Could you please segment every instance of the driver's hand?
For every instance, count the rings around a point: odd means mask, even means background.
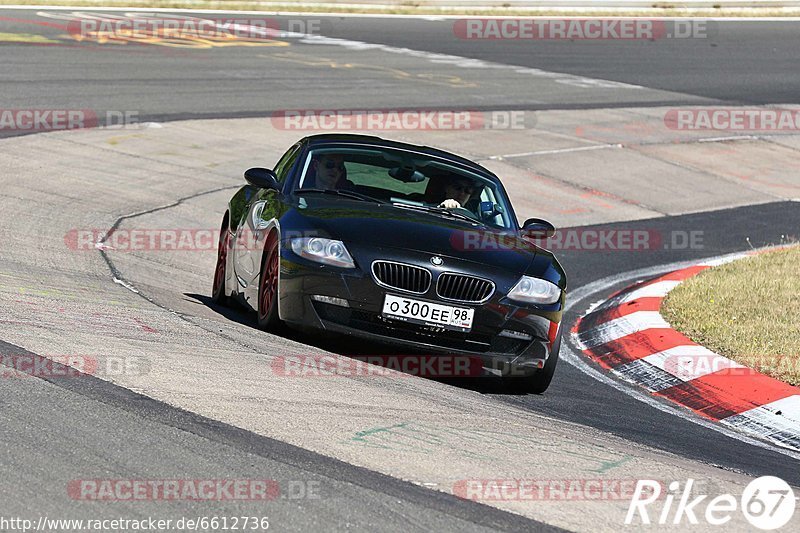
[[[457,201],[453,199],[447,199],[440,203],[438,207],[442,207],[447,209],[451,209],[460,208],[461,204]]]

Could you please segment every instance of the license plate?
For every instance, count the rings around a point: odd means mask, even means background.
[[[383,316],[418,324],[430,326],[437,326],[465,332],[471,330],[473,319],[474,309],[440,304],[391,295],[386,295],[382,312]]]

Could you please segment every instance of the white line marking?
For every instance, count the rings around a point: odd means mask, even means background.
[[[724,419],[719,422],[737,430],[760,436],[775,443],[780,446],[790,446],[796,449],[800,443],[800,396],[796,395],[775,401]]]
[[[646,88],[642,86],[548,71],[536,68],[522,67],[497,63],[454,55],[417,50],[403,47],[398,47],[377,43],[369,43],[361,41],[315,35],[308,35],[298,41],[304,44],[328,45],[339,46],[353,50],[376,50],[423,59],[435,64],[447,64],[463,68],[512,70],[517,73],[530,75],[535,77],[552,79],[556,83],[583,88],[599,88],[640,90]]]
[[[536,151],[530,152],[492,156],[488,158],[491,160],[501,160],[506,158],[523,157],[539,155],[545,155],[576,152],[612,148],[622,148],[622,144],[604,144],[602,145],[598,145],[549,150]]]
[[[667,403],[645,393],[635,387],[614,380],[591,366],[579,355],[567,345],[562,345],[561,358],[566,362],[592,378],[649,406],[687,421],[714,431],[741,442],[784,455],[795,459],[800,460],[800,453],[754,438],[735,430],[699,417],[677,404]]]
[[[643,387],[652,393],[656,392],[682,384],[682,381],[669,373],[640,359],[637,359],[614,368],[614,373],[619,375],[623,380],[628,381],[636,385]]]
[[[519,74],[552,80],[555,83],[586,89],[641,90],[646,88],[642,86],[614,81],[543,70],[535,68],[510,65],[454,55],[417,50],[409,48],[392,46],[380,43],[371,43],[354,40],[294,32],[282,32],[285,37],[298,39],[298,42],[309,45],[339,46],[351,50],[374,50],[407,56],[427,61],[434,64],[442,64],[451,65],[461,68],[504,70],[510,70]],[[47,14],[47,9],[40,6],[38,15],[46,18],[65,19],[70,19],[72,14]],[[103,8],[91,11],[83,11],[76,9],[73,13],[85,17],[93,17],[102,16]],[[125,10],[119,9],[133,14],[140,11],[133,9]],[[169,13],[174,11],[164,10]]]
[[[604,310],[613,308],[625,303],[633,301],[641,298],[652,297],[664,297],[681,282],[674,280],[664,280],[654,283],[650,283],[623,295],[616,296],[596,306],[595,310]]]
[[[700,345],[684,345],[652,354],[642,358],[642,360],[684,381],[688,381],[722,370],[732,368],[747,368]]]
[[[757,140],[760,138],[758,136],[750,135],[742,135],[738,136],[717,137],[697,139],[697,143],[720,142],[730,141],[751,140]]]
[[[586,348],[590,348],[616,340],[631,334],[654,328],[671,328],[658,311],[637,311],[637,312],[605,322],[580,333],[580,339],[582,343]]]
[[[651,297],[664,297],[680,283],[678,280],[664,280],[657,282],[648,284],[638,289],[636,289],[626,294],[620,298],[620,303],[625,303],[642,298]]]
[[[698,264],[701,266],[715,267],[730,263],[737,260],[742,259],[751,255],[752,254],[746,253],[740,253],[732,256],[728,256],[720,258],[705,261]]]
[[[768,411],[774,415],[783,417],[798,424],[798,434],[800,434],[800,395],[794,395],[765,404],[752,410],[741,413],[739,415],[745,415],[759,410]]]

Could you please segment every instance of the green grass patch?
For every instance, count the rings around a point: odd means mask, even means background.
[[[672,326],[703,346],[742,364],[794,385],[800,385],[800,245],[768,252],[707,270],[685,281],[669,293],[663,304],[662,314]]]

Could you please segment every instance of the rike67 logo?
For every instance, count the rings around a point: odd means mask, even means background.
[[[754,480],[747,485],[738,500],[733,494],[723,494],[708,500],[708,494],[693,493],[694,479],[688,479],[682,488],[680,481],[674,481],[669,484],[666,494],[662,494],[662,485],[659,481],[643,480],[638,481],[625,518],[625,524],[651,524],[650,511],[656,511],[651,521],[660,525],[672,524],[677,525],[697,525],[701,523],[699,519],[704,519],[705,523],[716,526],[722,526],[729,523],[740,511],[749,524],[760,530],[776,530],[788,524],[794,514],[797,499],[790,485],[780,478],[772,476],[763,476]],[[662,503],[660,511],[649,507],[657,502]]]

